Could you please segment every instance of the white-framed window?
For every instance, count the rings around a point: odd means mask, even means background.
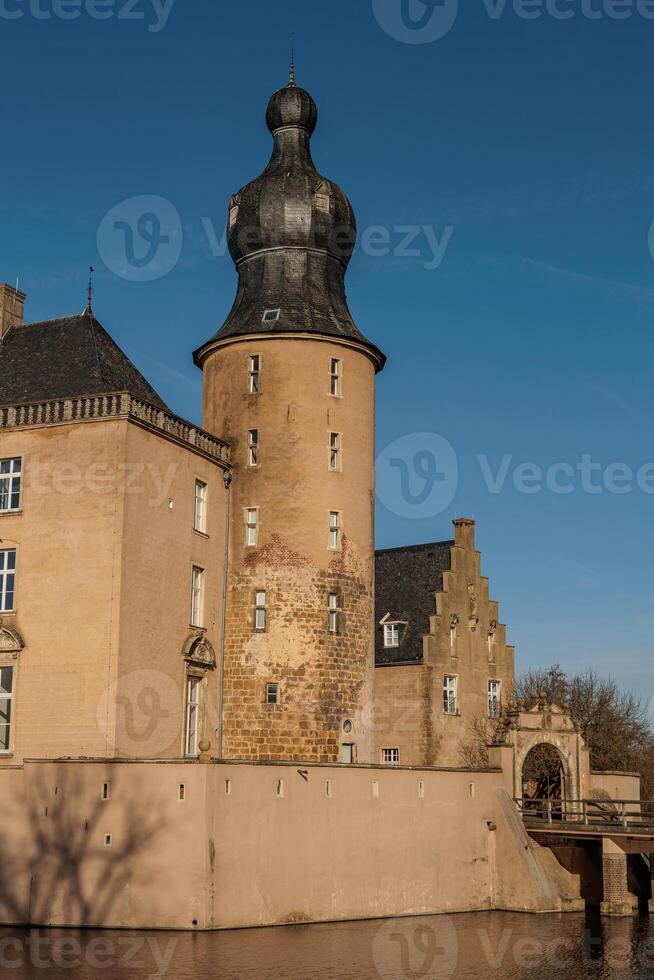
[[[443,682],[443,710],[445,714],[454,715],[458,714],[458,678],[453,675],[445,675]]]
[[[488,712],[490,718],[499,718],[501,713],[501,683],[499,680],[489,679],[488,684]]]
[[[188,673],[186,680],[186,701],[185,724],[185,756],[194,757],[198,755],[199,733],[202,683],[202,677]]]
[[[260,390],[261,360],[261,354],[249,355],[249,364],[248,389],[250,394],[258,394]]]
[[[248,431],[248,466],[257,466],[259,461],[259,429],[252,429]]]
[[[332,471],[340,471],[342,467],[342,441],[341,434],[336,432],[330,432],[329,437],[329,469]]]
[[[340,593],[333,592],[328,594],[328,632],[332,634],[338,634],[340,631]]]
[[[337,397],[342,396],[342,361],[337,358],[330,358],[330,394]]]
[[[328,548],[332,550],[339,550],[341,546],[341,516],[340,512],[332,511],[329,514]]]
[[[22,463],[21,458],[0,460],[0,514],[20,510]]]
[[[206,533],[207,527],[207,484],[196,478],[195,483],[194,512],[194,530],[202,533]]]
[[[278,705],[280,702],[280,697],[279,684],[275,683],[267,683],[266,688],[266,704],[271,705]]]
[[[245,513],[246,521],[246,546],[253,547],[257,545],[258,541],[259,513],[257,508],[247,508]]]
[[[277,308],[278,309],[271,309],[265,310],[262,319],[262,323],[273,323],[278,321],[281,313],[281,309]]]
[[[193,566],[192,571],[191,596],[191,626],[202,628],[203,625],[204,611],[204,570],[197,566]]]
[[[15,581],[16,559],[16,549],[8,549],[4,550],[0,550],[0,613],[14,611],[15,605]]]
[[[399,748],[382,748],[382,763],[385,765],[399,765],[400,761],[400,752]]]
[[[383,627],[384,648],[397,648],[400,644],[400,623],[385,623]]]
[[[255,603],[254,626],[256,631],[265,631],[267,624],[267,616],[266,591],[257,591],[255,594]]]
[[[0,669],[0,754],[9,753],[11,749],[12,699],[13,701],[13,682],[14,668],[11,666],[2,666]]]

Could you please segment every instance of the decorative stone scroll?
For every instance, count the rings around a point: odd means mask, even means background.
[[[0,625],[0,654],[9,653],[19,653],[24,647],[24,642],[20,634],[15,630],[7,626]]]
[[[216,658],[213,646],[205,635],[195,633],[188,636],[183,647],[183,658],[189,663],[204,668],[211,669],[215,669],[216,665]]]

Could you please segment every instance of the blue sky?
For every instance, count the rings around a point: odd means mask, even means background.
[[[567,668],[593,667],[652,697],[652,511],[654,482],[651,432],[654,266],[648,238],[654,217],[654,119],[652,112],[654,22],[635,6],[619,21],[610,0],[561,0],[544,8],[486,0],[467,0],[447,33],[442,19],[457,11],[454,0],[434,8],[409,0],[402,20],[401,0],[252,0],[247,4],[178,0],[165,8],[154,0],[65,0],[0,0],[4,84],[0,90],[3,123],[0,281],[21,280],[31,320],[72,312],[83,306],[87,265],[96,266],[96,314],[178,413],[198,420],[202,382],[189,354],[221,324],[232,302],[236,274],[220,243],[229,195],[264,168],[271,142],[262,118],[270,92],[286,82],[288,33],[297,33],[298,80],[312,92],[321,113],[313,151],[320,170],[345,188],[366,238],[349,268],[348,297],[357,323],[390,357],[378,389],[378,449],[402,460],[417,495],[416,453],[437,433],[451,448],[449,468],[425,517],[397,505],[400,466],[380,468],[378,547],[449,537],[452,516],[475,516],[483,564],[523,666],[559,661]],[[105,233],[107,213],[130,218],[143,196],[165,200],[147,206],[172,226],[172,269],[157,279],[126,280]],[[547,487],[546,474],[555,463],[576,467],[591,458],[600,492],[590,494],[575,469],[549,475],[573,490],[558,494]],[[520,483],[530,462],[541,468],[544,478]],[[444,36],[429,41],[417,30],[422,15],[428,30]],[[507,478],[492,490],[487,479],[501,468]],[[439,263],[432,243],[447,245]],[[404,229],[414,229],[410,255]]]

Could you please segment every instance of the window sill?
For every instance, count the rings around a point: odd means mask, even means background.
[[[196,528],[193,528],[193,533],[200,537],[204,539],[209,539],[209,534],[200,530]]]
[[[22,508],[15,510],[0,510],[0,518],[5,517],[13,517],[22,516],[23,512]]]
[[[207,628],[198,624],[190,623],[188,628],[205,633],[207,632]]]
[[[446,718],[460,718],[461,716],[461,712],[459,711],[453,713],[451,712],[445,712],[444,710],[443,715]]]

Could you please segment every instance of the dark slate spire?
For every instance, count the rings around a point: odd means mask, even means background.
[[[310,139],[318,121],[317,107],[309,92],[295,85],[293,77],[290,84],[272,95],[265,118],[274,140],[272,158],[263,173],[231,198],[230,202],[228,240],[239,278],[236,300],[222,328],[193,355],[199,367],[215,343],[240,335],[306,333],[348,339],[365,346],[382,368],[385,356],[360,333],[351,316],[346,300],[344,276],[356,242],[356,222],[352,207],[341,189],[318,172],[311,157]]]

